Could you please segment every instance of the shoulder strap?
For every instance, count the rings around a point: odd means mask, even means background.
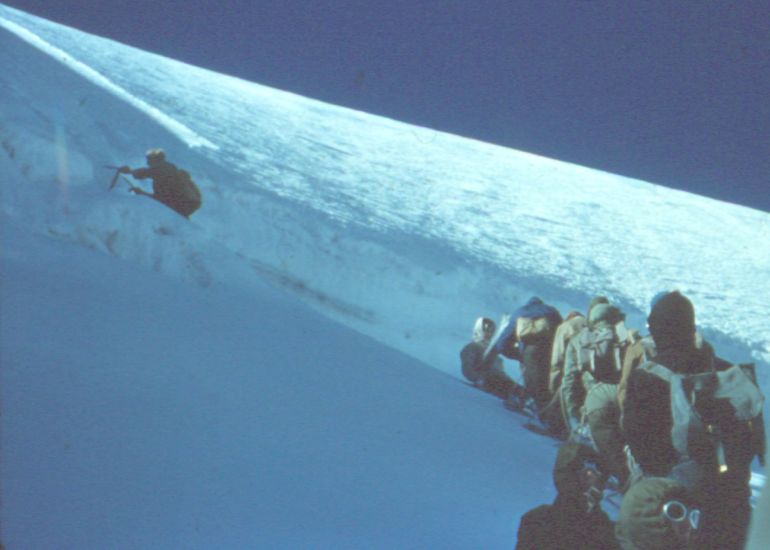
[[[642,351],[642,363],[652,361],[656,354],[656,350],[654,342],[650,336],[639,338]]]
[[[663,380],[668,382],[676,374],[669,369],[651,360],[645,360],[638,368],[645,371],[650,373]],[[646,358],[646,352],[645,355]]]
[[[694,408],[691,400],[684,388],[683,383],[685,376],[674,372],[667,368],[653,361],[648,361],[638,367],[668,383],[670,387],[670,402],[672,418],[671,439],[673,445],[680,457],[689,457],[689,442],[690,434],[703,429],[703,424]]]
[[[639,367],[670,384],[672,422],[672,443],[680,456],[689,456],[690,440],[707,433],[718,436],[719,427],[715,425],[708,430],[695,405],[695,400],[727,402],[731,407],[730,414],[733,420],[746,424],[751,428],[755,453],[760,457],[761,462],[764,458],[764,436],[762,412],[764,401],[764,396],[752,376],[751,370],[742,365],[735,365],[723,371],[713,371],[689,375],[683,375],[675,373],[655,362],[648,361]],[[725,464],[721,442],[715,440],[720,466]],[[727,423],[724,429],[731,429]]]

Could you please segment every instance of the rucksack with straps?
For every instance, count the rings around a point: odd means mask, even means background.
[[[757,456],[764,465],[764,429],[762,416],[764,397],[757,384],[753,364],[735,365],[725,370],[690,374],[676,373],[652,360],[638,367],[669,384],[672,421],[671,442],[682,462],[691,459],[700,464],[718,464],[720,472],[731,468],[730,459],[734,454],[727,446],[737,444],[745,445],[747,440],[733,437],[738,432],[749,433],[750,456]]]
[[[626,349],[633,340],[632,333],[628,331],[622,320],[616,323],[602,322],[592,327],[587,327],[572,338],[568,346],[567,359],[565,363],[565,372],[561,390],[562,409],[565,416],[565,422],[569,424],[579,423],[589,394],[599,386],[616,386],[620,380],[622,365]]]
[[[579,344],[584,353],[588,354],[588,358],[581,358],[584,368],[593,376],[596,381],[615,384],[619,381],[624,353],[631,340],[623,322],[619,322],[615,325],[603,324],[587,330],[581,334]]]
[[[186,170],[178,169],[176,173],[176,182],[174,204],[171,206],[187,217],[200,208],[202,204],[202,197],[199,189],[192,179],[190,174]]]
[[[531,317],[519,317],[516,321],[516,334],[518,341],[527,344],[549,336],[554,328],[547,317],[529,318]]]

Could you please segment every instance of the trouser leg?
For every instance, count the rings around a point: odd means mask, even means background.
[[[550,399],[548,388],[548,356],[547,352],[549,347],[543,343],[527,344],[522,354],[521,363],[526,387],[529,395],[534,399],[538,409],[542,409],[549,403]]]
[[[586,416],[592,437],[602,458],[606,463],[609,473],[616,476],[622,487],[628,478],[628,471],[625,451],[624,450],[625,442],[620,428],[618,411],[611,406],[594,411]]]

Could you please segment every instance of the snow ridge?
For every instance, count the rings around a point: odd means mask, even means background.
[[[17,95],[16,104],[8,99],[0,138],[9,154],[0,160],[10,177],[4,208],[41,232],[97,248],[158,271],[206,285],[268,279],[340,321],[443,370],[456,373],[456,350],[468,337],[471,322],[478,315],[497,317],[537,294],[561,310],[582,309],[594,294],[605,294],[626,311],[630,325],[643,329],[648,301],[659,290],[677,287],[693,299],[703,331],[730,360],[770,362],[770,328],[765,320],[770,307],[770,216],[761,212],[638,181],[336,107],[194,67],[44,21],[0,6],[1,15],[110,81],[130,96],[150,105],[219,148],[196,147],[153,115],[136,117],[136,105],[108,86],[61,88],[54,107],[42,91]],[[103,164],[141,163],[140,151],[162,144],[173,162],[191,171],[204,194],[204,207],[184,226],[160,207],[124,197],[125,188],[105,195]],[[50,150],[68,160],[67,191],[44,191],[51,181],[63,181],[55,168],[38,168]],[[45,88],[46,83],[11,72],[6,87]],[[21,52],[0,57],[8,65],[30,53]],[[50,71],[47,59],[40,58],[37,72]],[[23,119],[30,101],[38,116]],[[40,50],[50,59],[55,50]]]
[[[0,16],[0,26],[13,33],[23,40],[44,52],[87,79],[135,107],[140,111],[151,117],[164,127],[174,134],[191,148],[202,147],[217,150],[218,146],[207,139],[197,134],[187,126],[129,92],[86,64],[78,60],[63,50],[49,43],[28,29]]]

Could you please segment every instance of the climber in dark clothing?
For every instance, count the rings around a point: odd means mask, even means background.
[[[521,518],[518,530],[516,550],[620,550],[614,532],[614,524],[601,508],[601,503],[606,477],[598,468],[598,456],[591,448],[577,442],[568,442],[560,448],[554,468],[553,476],[558,495],[552,504],[539,506],[529,511]]]
[[[563,321],[560,313],[553,307],[546,304],[538,297],[532,297],[525,305],[517,309],[509,318],[508,324],[503,328],[499,338],[487,355],[497,353],[519,361],[524,379],[528,396],[533,398],[538,410],[542,410],[551,401],[548,387],[551,350],[555,329]]]
[[[460,353],[462,374],[476,386],[503,399],[507,399],[512,393],[523,396],[524,389],[507,375],[504,369],[503,362],[500,357],[489,357],[487,361],[484,360],[484,353],[495,331],[496,327],[494,320],[480,316],[476,321],[473,328],[472,341],[465,346]]]
[[[188,172],[179,169],[173,164],[166,161],[163,149],[153,149],[147,152],[147,168],[132,169],[126,165],[119,168],[120,173],[129,174],[139,180],[151,178],[153,182],[153,193],[149,193],[141,188],[133,185],[130,190],[135,194],[147,196],[156,200],[171,208],[187,219],[200,208],[202,201],[200,190],[190,177]]]

